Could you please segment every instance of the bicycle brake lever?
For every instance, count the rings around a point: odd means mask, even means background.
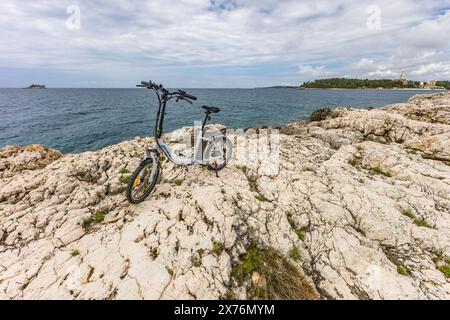
[[[178,104],[179,100],[183,100],[186,101],[192,105],[193,103],[187,99],[183,97],[177,97],[176,103],[177,102]]]
[[[183,97],[182,99],[186,101],[192,105],[193,103],[189,100]]]

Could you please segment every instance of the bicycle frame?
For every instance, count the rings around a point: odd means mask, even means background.
[[[197,164],[200,165],[205,165],[207,164],[203,157],[203,142],[210,143],[215,142],[215,136],[205,138],[204,131],[207,122],[211,117],[207,113],[202,125],[201,131],[197,135],[195,141],[194,152],[191,157],[185,158],[179,156],[174,153],[167,144],[160,140],[162,136],[163,132],[164,117],[166,113],[167,103],[173,97],[169,97],[164,93],[162,97],[158,91],[154,89],[158,99],[159,105],[157,115],[155,130],[155,134],[156,146],[152,149],[146,152],[145,159],[148,159],[150,156],[149,152],[153,151],[159,154],[159,150],[163,152],[166,157],[173,163],[177,165],[185,166]],[[220,156],[216,158],[207,159],[208,161],[219,160]]]
[[[177,165],[185,166],[192,165],[206,165],[208,162],[221,159],[221,156],[216,156],[218,157],[211,158],[206,161],[203,157],[203,142],[210,143],[215,143],[215,137],[207,138],[204,137],[204,131],[199,132],[195,141],[194,151],[190,157],[184,158],[186,157],[181,157],[174,153],[167,144],[156,138],[157,149],[161,150],[169,160],[173,163]]]
[[[211,113],[216,113],[221,110],[215,107],[202,106],[206,111],[206,116],[201,128],[201,130],[194,130],[195,145],[193,150],[188,157],[181,156],[172,151],[169,146],[161,140],[165,115],[168,101],[175,98],[177,102],[184,100],[192,104],[191,100],[197,100],[197,97],[188,94],[180,89],[171,93],[160,84],[142,81],[137,87],[141,87],[154,90],[158,99],[158,109],[154,136],[156,143],[153,149],[146,149],[144,159],[133,173],[130,180],[127,185],[127,198],[130,203],[136,204],[145,200],[151,193],[154,189],[158,181],[161,171],[161,157],[163,153],[171,162],[177,165],[185,166],[197,164],[207,166],[209,170],[214,170],[218,177],[218,171],[224,168],[227,163],[226,159],[222,164],[218,165],[219,160],[223,159],[224,155],[231,154],[232,146],[225,148],[231,152],[225,154],[223,146],[221,146],[222,154],[218,151],[218,142],[224,142],[225,136],[220,132],[220,138],[216,140],[217,135],[208,133],[206,138],[204,130],[207,122],[210,118]],[[229,139],[225,139],[228,146],[231,143]],[[205,152],[202,151],[204,146],[206,146]],[[151,169],[150,176],[146,175]]]

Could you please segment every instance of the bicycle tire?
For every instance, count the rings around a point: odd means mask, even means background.
[[[159,162],[154,163],[153,159],[147,159],[140,164],[133,173],[130,178],[130,180],[127,186],[127,190],[126,195],[129,202],[133,204],[137,204],[143,202],[151,193],[154,189],[159,179],[160,171]],[[144,183],[150,183],[150,184],[147,190],[145,190],[141,196],[135,198],[133,195],[134,190],[136,181],[141,174],[142,171],[146,169],[150,165],[156,165],[156,171],[153,177],[152,181],[144,181]]]

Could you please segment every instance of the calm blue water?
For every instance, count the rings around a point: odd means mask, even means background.
[[[156,111],[156,99],[150,90],[128,89],[52,89],[40,90],[0,89],[0,147],[7,145],[27,145],[37,143],[52,147],[66,153],[72,153],[98,149],[139,136],[148,136],[153,134]],[[350,106],[361,108],[370,106],[378,107],[393,103],[406,102],[412,95],[430,92],[408,91],[339,91],[317,90],[275,89],[189,89],[188,93],[198,96],[199,100],[192,106],[182,103],[169,105],[165,126],[165,133],[184,126],[193,125],[193,120],[203,120],[203,111],[200,105],[209,104],[222,108],[222,112],[213,116],[211,122],[224,124],[232,128],[243,128],[274,124],[280,125],[308,116],[316,109],[326,107]]]

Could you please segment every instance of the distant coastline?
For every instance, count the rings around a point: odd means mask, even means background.
[[[433,81],[427,82],[421,81],[407,80],[402,73],[402,76],[398,79],[365,79],[337,78],[321,79],[311,82],[309,81],[304,83],[299,87],[302,89],[319,89],[342,90],[414,90],[418,91],[425,90],[429,91],[450,90],[450,81]]]
[[[320,90],[341,91],[354,91],[358,90],[373,91],[447,91],[450,89],[442,88],[305,88],[301,87],[298,89],[303,90]]]
[[[450,89],[442,88],[308,88],[297,86],[272,86],[268,87],[257,87],[253,89],[285,89],[308,90],[319,90],[342,91],[346,91],[344,90],[353,91],[359,90],[372,91],[447,91]]]

